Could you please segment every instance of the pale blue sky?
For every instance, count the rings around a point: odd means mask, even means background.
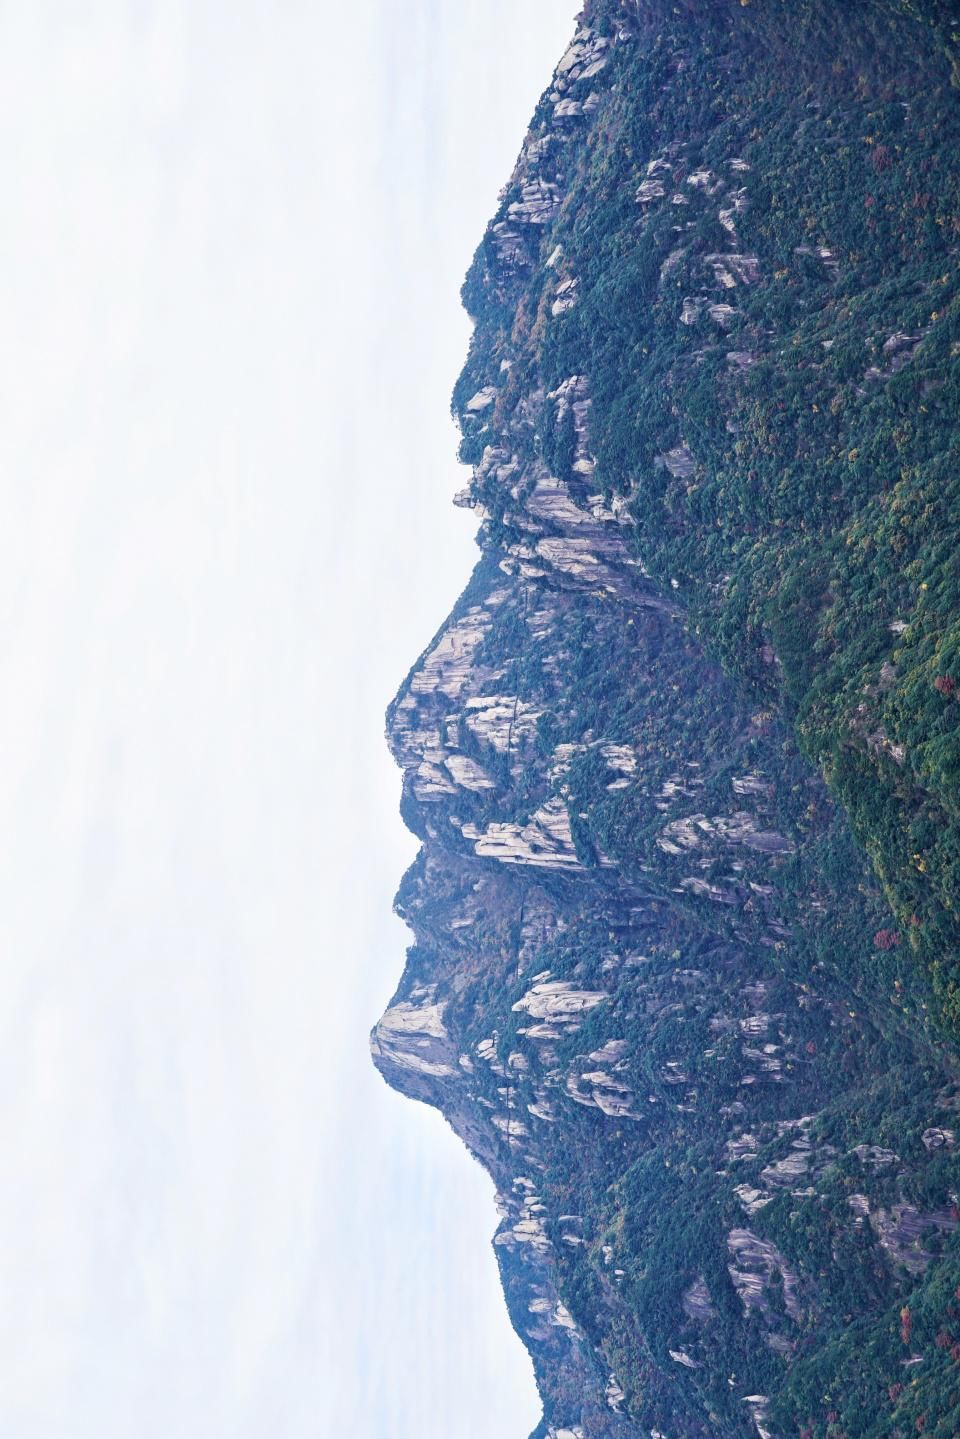
[[[51,1439],[334,1439],[523,1439],[539,1415],[528,1361],[508,1326],[489,1243],[495,1222],[490,1185],[436,1116],[391,1094],[370,1067],[365,1039],[402,969],[405,930],[390,914],[391,893],[414,848],[395,815],[400,785],[382,744],[382,709],[464,582],[474,557],[470,520],[448,505],[459,482],[447,399],[468,338],[457,289],[540,92],[572,29],[572,0],[356,0],[349,5],[283,0],[32,0],[0,10],[0,116],[6,136],[0,240],[0,476],[0,755],[0,1133],[0,1411],[3,1433]]]

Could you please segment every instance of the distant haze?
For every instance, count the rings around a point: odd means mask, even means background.
[[[393,1096],[370,1067],[366,1037],[400,974],[407,932],[389,912],[393,890],[416,848],[395,815],[400,785],[382,741],[382,709],[464,584],[475,557],[471,522],[448,505],[459,480],[447,399],[469,337],[458,286],[573,20],[569,0],[362,0],[356,4],[119,0],[32,0],[0,15],[5,217],[0,233],[3,523],[0,527],[0,706],[2,1246],[0,1261],[0,1429],[38,1439],[486,1438],[527,1434],[539,1416],[529,1363],[507,1320],[489,1242],[496,1221],[489,1184],[436,1115]]]

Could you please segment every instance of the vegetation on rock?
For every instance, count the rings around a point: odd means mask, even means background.
[[[483,554],[470,585],[390,707],[387,735],[404,772],[403,813],[424,846],[397,899],[417,938],[395,1001],[374,1034],[374,1055],[390,1083],[440,1108],[498,1183],[503,1219],[495,1241],[512,1319],[533,1355],[546,1413],[539,1435],[855,1439],[960,1434],[960,950],[960,566],[957,562],[960,388],[960,16],[952,5],[888,0],[676,4],[592,0],[543,100],[462,291],[476,328],[454,398]]]

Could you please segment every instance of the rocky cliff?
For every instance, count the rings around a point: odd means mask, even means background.
[[[950,580],[957,388],[950,360],[960,352],[954,243],[960,231],[950,7],[892,3],[667,5],[588,3],[535,118],[463,290],[477,328],[454,399],[471,479],[455,500],[478,515],[481,558],[467,589],[389,708],[387,738],[403,774],[403,815],[423,845],[396,898],[415,938],[396,997],[372,1033],[373,1060],[391,1085],[439,1109],[497,1184],[500,1224],[494,1240],[512,1321],[534,1359],[548,1438],[960,1434],[960,1174],[956,1158],[960,1097],[952,1005],[956,705],[948,666],[958,610]]]

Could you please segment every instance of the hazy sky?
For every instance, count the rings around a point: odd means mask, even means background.
[[[471,521],[448,504],[459,483],[447,399],[468,338],[457,289],[540,92],[570,33],[575,0],[44,0],[0,7],[4,222],[0,230],[0,674],[0,1236],[0,1430],[32,1439],[480,1439],[522,1439],[539,1416],[529,1365],[506,1320],[489,1241],[495,1224],[490,1185],[435,1114],[392,1095],[369,1065],[366,1034],[400,977],[406,936],[389,903],[414,847],[396,817],[399,783],[382,743],[382,712],[399,680],[445,614],[473,564]]]

